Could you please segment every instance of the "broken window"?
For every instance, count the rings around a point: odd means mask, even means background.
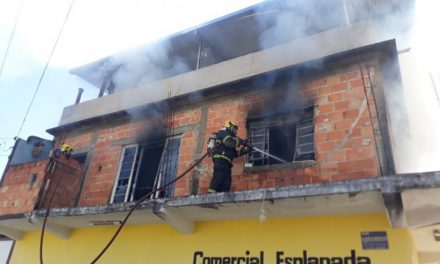
[[[315,160],[314,125],[313,115],[314,111],[313,107],[309,107],[300,114],[291,114],[272,116],[261,118],[256,118],[248,120],[248,138],[250,144],[263,151],[290,162],[294,161]],[[247,162],[252,164],[252,166],[262,166],[282,163],[281,162],[258,151],[254,151],[247,156]]]
[[[178,156],[180,141],[179,136],[165,140],[143,145],[141,144],[125,146],[123,149],[117,176],[111,200],[112,203],[127,202],[140,199],[158,186],[162,186],[172,180],[176,177]],[[155,197],[172,197],[175,185],[169,185],[166,189],[155,195]]]

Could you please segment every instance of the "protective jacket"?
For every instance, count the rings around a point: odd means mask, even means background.
[[[241,140],[233,135],[231,132],[226,129],[223,129],[217,132],[216,139],[216,143],[217,147],[213,150],[212,155],[213,160],[218,159],[223,159],[229,162],[232,168],[233,164],[232,162],[234,158],[238,157],[245,154],[241,150],[237,152],[236,148],[240,147],[241,143]]]

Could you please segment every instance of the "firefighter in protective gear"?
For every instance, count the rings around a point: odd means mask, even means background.
[[[63,143],[60,148],[56,149],[55,152],[55,157],[58,158],[62,155],[61,154],[65,156],[66,159],[70,159],[71,155],[72,155],[73,149],[69,144]]]
[[[223,128],[213,135],[212,134],[208,143],[208,150],[213,160],[214,166],[213,176],[208,191],[209,193],[220,192],[226,192],[230,191],[231,184],[232,180],[231,175],[231,171],[233,164],[233,159],[246,154],[252,151],[252,147],[247,145],[245,140],[243,140],[236,136],[238,125],[229,119],[225,124]],[[214,142],[215,147],[211,146]]]

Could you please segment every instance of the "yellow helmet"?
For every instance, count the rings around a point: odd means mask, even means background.
[[[234,136],[237,133],[238,127],[237,123],[231,120],[227,120],[229,121],[226,121],[224,127],[230,131],[231,131]]]
[[[233,127],[231,126],[238,128],[238,127],[237,123],[231,120],[227,120],[225,123],[224,127],[229,128]]]
[[[68,144],[64,143],[61,145],[61,151],[66,152],[73,152],[73,148]]]

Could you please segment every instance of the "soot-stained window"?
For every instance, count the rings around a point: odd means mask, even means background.
[[[77,161],[78,161],[79,164],[84,164],[86,160],[87,156],[88,153],[86,152],[82,152],[84,153],[74,153],[71,158]]]
[[[121,158],[111,200],[111,203],[127,202],[137,200],[149,193],[153,190],[173,180],[176,176],[177,170],[178,156],[180,145],[180,137],[173,137],[166,140],[159,141],[143,145],[141,144],[131,145],[123,147]],[[151,196],[156,198],[163,197],[172,197],[175,185],[171,185],[160,192]]]
[[[263,151],[289,162],[298,161],[311,160],[315,160],[314,127],[314,121],[313,117],[314,111],[314,107],[309,107],[300,113],[280,115],[276,115],[260,118],[249,119],[247,123],[248,129],[248,138],[250,144]],[[247,155],[247,162],[252,164],[252,166],[262,166],[282,163],[268,155],[255,151]]]

